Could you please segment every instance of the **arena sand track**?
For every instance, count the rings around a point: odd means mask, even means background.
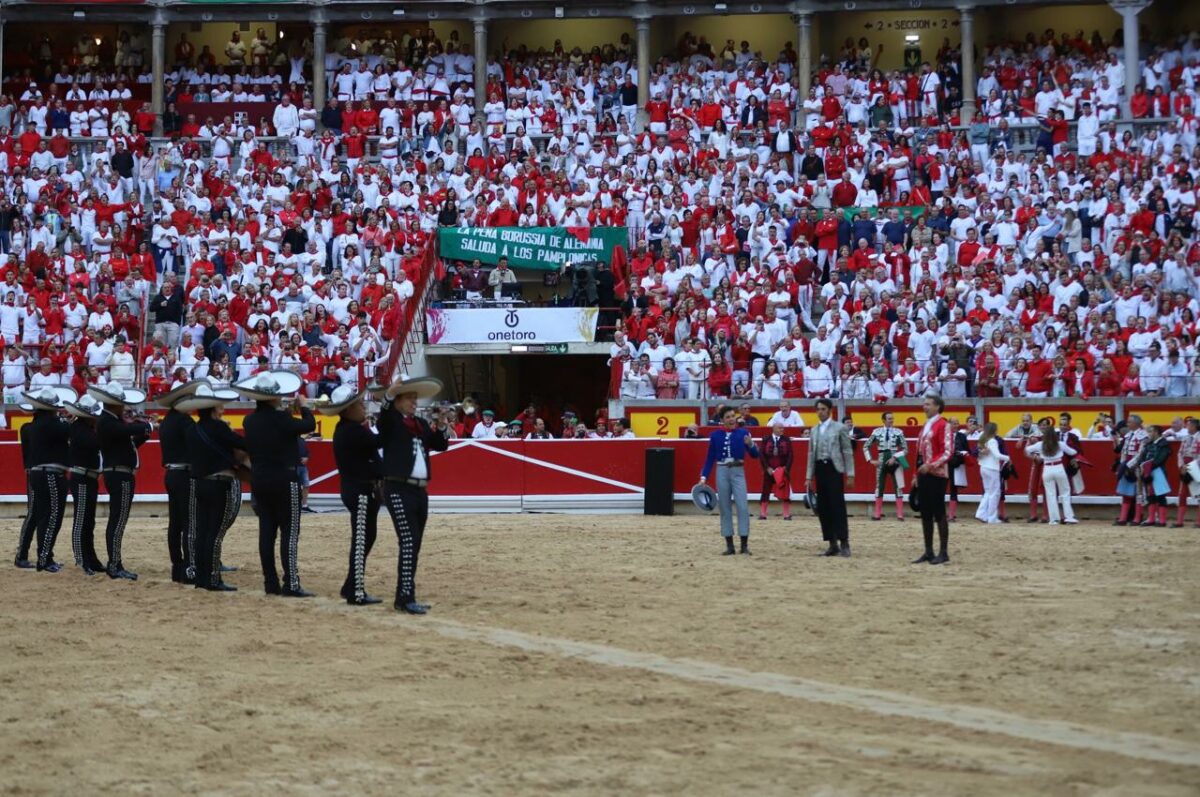
[[[754,522],[751,556],[722,557],[713,517],[436,516],[426,540],[418,592],[435,606],[428,619],[398,616],[386,605],[352,609],[333,598],[344,574],[348,543],[346,515],[305,515],[300,554],[304,584],[323,597],[303,602],[261,595],[252,515],[246,513],[228,535],[225,560],[244,569],[228,578],[242,591],[215,595],[168,583],[162,519],[135,519],[126,537],[126,563],[143,576],[133,584],[86,578],[72,566],[55,576],[0,568],[0,793],[9,794],[465,794],[1090,794],[1195,795],[1200,781],[1200,659],[1197,655],[1199,531],[1121,530],[1097,523],[1061,528],[956,524],[951,567],[910,566],[919,549],[917,523],[853,521],[854,559],[823,559],[815,520]],[[395,583],[396,538],[382,516],[381,537],[370,562],[369,589],[389,599]],[[60,559],[70,557],[68,529],[58,544]],[[18,522],[4,521],[9,552]]]

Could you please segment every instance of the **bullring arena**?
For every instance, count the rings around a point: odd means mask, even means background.
[[[0,758],[0,795],[670,795],[1194,797],[1200,790],[1200,42],[1198,0],[624,0],[0,0]],[[702,467],[725,501],[744,475],[752,521],[741,552],[692,496]],[[941,495],[944,463],[952,522],[935,558],[932,532],[883,474]],[[257,512],[281,531],[282,582],[261,552]],[[841,492],[847,500],[849,540],[821,535]],[[100,504],[93,542],[75,524],[81,492]],[[381,495],[377,542],[366,556],[364,521]],[[740,425],[765,451],[739,460]],[[1044,495],[1069,495],[1060,526]]]
[[[138,583],[94,582],[71,569],[53,576],[6,570],[1,580],[4,705],[0,727],[0,768],[6,793],[184,793],[669,794],[1194,794],[1200,755],[1197,643],[1196,532],[1153,529],[1131,535],[1097,520],[1049,533],[1045,526],[956,524],[953,568],[908,565],[920,542],[915,521],[867,523],[861,509],[852,520],[856,558],[823,560],[813,516],[753,523],[753,557],[721,557],[713,518],[547,515],[437,515],[430,529],[420,586],[434,613],[415,619],[383,607],[349,608],[335,596],[346,565],[345,515],[306,516],[301,540],[303,572],[317,599],[290,602],[260,594],[253,521],[241,518],[227,537],[225,559],[243,570],[228,577],[241,591],[217,596],[171,584],[162,562],[162,520],[138,518],[128,531],[127,562],[143,563]],[[386,596],[394,586],[395,536],[382,533],[368,571],[371,590]]]

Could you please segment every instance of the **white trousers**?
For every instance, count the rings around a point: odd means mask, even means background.
[[[993,522],[998,520],[998,512],[1001,495],[1001,485],[1000,470],[982,469],[980,470],[983,487],[983,496],[975,515],[976,519],[985,522]]]
[[[1062,514],[1064,519],[1068,521],[1074,521],[1075,519],[1071,502],[1071,494],[1069,481],[1064,468],[1061,464],[1043,466],[1043,481],[1050,522],[1056,522],[1060,520],[1058,501],[1060,496],[1063,504]]]

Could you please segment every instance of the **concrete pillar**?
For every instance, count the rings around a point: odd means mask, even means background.
[[[650,44],[650,16],[636,16],[636,33],[638,104],[638,128],[643,130],[647,122],[645,107],[649,100]]]
[[[1150,0],[1113,0],[1110,4],[1123,18],[1124,57],[1125,67],[1125,90],[1122,102],[1123,117],[1131,119],[1130,102],[1140,79],[1139,55],[1140,33],[1137,21],[1138,14],[1150,5]]]
[[[974,57],[973,14],[974,8],[969,5],[959,5],[958,9],[960,14],[961,50],[962,109],[960,119],[962,124],[969,124],[974,117],[977,105],[976,100],[976,73]]]
[[[3,64],[4,54],[4,42],[5,24],[2,16],[0,16],[0,87],[2,87],[4,78]]]
[[[166,32],[167,22],[165,13],[161,10],[156,10],[152,19],[151,27],[152,37],[152,79],[151,108],[156,118],[155,125],[155,134],[161,134],[162,128],[161,118],[165,108],[164,96],[166,41]]]
[[[801,126],[805,124],[805,114],[803,110],[803,103],[808,97],[812,81],[812,53],[811,36],[812,14],[808,11],[801,11],[796,13],[795,18],[797,29],[797,72],[799,84],[799,96],[797,104]]]
[[[474,43],[474,55],[475,59],[474,68],[474,104],[477,117],[483,115],[484,106],[488,100],[486,95],[487,77],[488,43],[488,26],[486,17],[475,17],[473,21]]]
[[[319,10],[313,20],[313,49],[312,88],[313,106],[319,113],[323,112],[327,99],[327,90],[328,86],[325,67],[327,51],[327,37],[326,22],[323,10]]]

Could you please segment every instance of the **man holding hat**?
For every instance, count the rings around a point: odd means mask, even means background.
[[[20,427],[19,438],[27,487],[27,508],[19,533],[18,546],[13,565],[19,569],[32,569],[35,565],[29,561],[29,552],[32,544],[37,522],[38,509],[36,500],[38,492],[34,490],[35,480],[31,471],[31,464],[36,437],[36,430],[28,423]]]
[[[75,562],[89,576],[104,571],[105,567],[96,554],[94,538],[96,505],[98,493],[101,462],[97,426],[98,420],[103,411],[103,404],[86,394],[76,402],[66,402],[65,409],[76,419],[69,425],[71,489],[74,506],[72,534],[72,544]]]
[[[817,513],[820,521],[823,539],[829,544],[824,556],[850,557],[847,514],[845,503],[845,487],[853,482],[855,473],[852,440],[846,424],[837,422],[832,416],[833,404],[829,398],[823,397],[816,401],[818,423],[811,431],[807,468],[807,490],[818,495]]]
[[[411,614],[426,614],[428,605],[417,602],[415,596],[415,576],[428,513],[428,495],[426,489],[431,476],[430,451],[447,451],[448,443],[443,429],[433,428],[424,420],[415,416],[418,400],[434,398],[442,388],[442,382],[432,378],[407,379],[402,377],[384,390],[382,395],[384,406],[379,415],[378,427],[383,449],[383,474],[386,501],[399,541],[398,581],[394,606],[397,610]]]
[[[238,397],[232,390],[214,390],[206,381],[198,381],[189,393],[176,398],[172,405],[172,413],[191,418],[186,414],[197,411],[200,419],[184,427],[184,454],[189,470],[182,472],[188,476],[190,494],[194,496],[191,513],[185,510],[184,517],[191,514],[194,531],[193,557],[192,562],[194,588],[212,591],[236,591],[235,587],[226,584],[221,580],[220,553],[224,535],[236,517],[241,503],[241,486],[235,470],[239,467],[238,452],[246,451],[247,443],[221,419],[224,405]]]
[[[234,390],[257,403],[256,409],[246,417],[243,425],[247,452],[252,460],[251,487],[259,519],[259,547],[266,593],[288,597],[312,597],[311,593],[301,587],[298,571],[298,540],[300,529],[301,484],[299,480],[300,452],[299,438],[314,431],[316,424],[312,414],[306,407],[293,402],[300,412],[299,419],[282,409],[283,398],[293,399],[302,386],[302,378],[290,371],[269,371],[233,385]],[[280,554],[283,570],[283,583],[279,579],[274,554],[276,536],[280,539]]]
[[[193,395],[202,383],[198,380],[185,384],[161,396],[156,403],[169,409],[158,428],[164,477],[164,487],[168,503],[167,543],[171,565],[171,581],[178,583],[190,583],[194,577],[195,513],[195,493],[190,472],[188,442],[189,430],[195,423],[191,416],[174,407],[176,403]]]
[[[333,390],[328,397],[315,405],[319,413],[328,416],[341,416],[333,434],[333,448],[340,479],[342,502],[351,515],[351,541],[348,573],[340,594],[350,605],[368,605],[380,603],[380,599],[370,596],[365,589],[366,562],[377,536],[377,521],[380,504],[377,489],[382,473],[382,463],[379,456],[380,438],[366,426],[366,411],[363,401],[364,392],[346,384]]]
[[[725,540],[726,548],[724,555],[735,554],[733,540],[733,506],[736,502],[738,532],[741,542],[741,553],[748,554],[749,515],[744,461],[747,454],[757,458],[760,453],[746,427],[739,427],[737,412],[732,406],[722,407],[720,415],[721,427],[710,436],[706,459],[697,486],[705,485],[710,472],[716,467],[716,481],[721,523],[721,533]]]
[[[67,491],[65,476],[69,457],[69,425],[58,417],[58,411],[63,408],[64,396],[54,388],[43,388],[35,393],[26,393],[24,398],[34,414],[27,437],[30,449],[29,466],[29,477],[32,481],[34,498],[31,510],[35,518],[32,530],[36,535],[37,571],[59,572],[62,566],[53,560],[53,547],[63,521]],[[18,551],[17,567],[28,567],[21,562],[29,555],[27,541],[23,557]]]
[[[146,397],[143,391],[125,388],[118,383],[110,382],[104,385],[89,388],[88,395],[105,406],[97,422],[97,434],[102,458],[104,483],[110,498],[108,523],[106,529],[106,544],[108,556],[106,571],[111,579],[137,580],[137,574],[125,569],[122,560],[122,539],[127,524],[135,490],[135,474],[139,464],[137,448],[147,441],[153,425],[143,420],[125,420],[125,411],[143,403]]]

